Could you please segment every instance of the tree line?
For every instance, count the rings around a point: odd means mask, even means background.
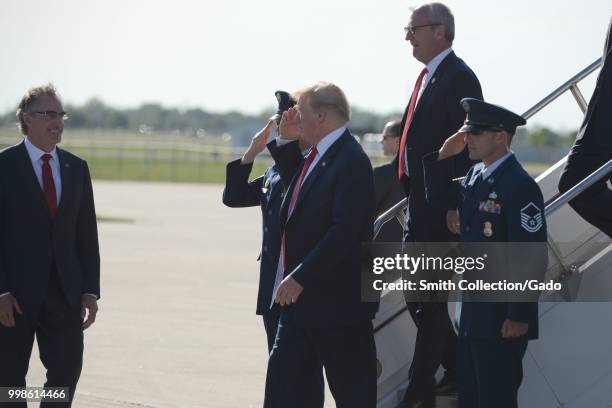
[[[199,108],[181,109],[164,107],[156,103],[148,103],[132,109],[118,109],[108,106],[100,100],[94,98],[80,106],[68,104],[65,108],[70,117],[65,126],[69,129],[102,129],[134,131],[144,133],[177,133],[194,136],[208,135],[213,137],[228,134],[249,135],[253,129],[259,129],[275,111],[273,106],[256,115],[249,115],[234,111],[222,113],[209,112]],[[545,127],[538,126],[526,130],[522,128],[516,136],[535,146],[550,146],[559,147],[572,144],[577,132],[561,133]],[[383,115],[353,107],[353,115],[350,126],[355,134],[380,133],[385,123],[392,119],[401,117],[401,111]],[[13,110],[0,115],[0,127],[13,127],[18,122]],[[245,136],[238,139],[249,138]]]

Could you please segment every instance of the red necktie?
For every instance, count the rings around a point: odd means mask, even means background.
[[[47,202],[52,220],[55,216],[57,211],[57,198],[56,191],[51,168],[49,162],[52,157],[50,154],[43,154],[42,158],[43,162],[42,167],[43,189],[45,198]]]
[[[308,171],[308,170],[317,154],[316,145],[311,150],[311,151],[307,157],[305,162],[301,173],[295,186],[290,202],[288,211],[287,220],[291,216],[305,177]],[[286,273],[285,262],[285,233],[283,233],[281,245],[281,259],[282,263],[283,273]]]
[[[423,78],[429,72],[425,66],[418,77],[413,90],[410,101],[403,131],[401,138],[399,154],[399,159],[398,176],[400,180],[405,173],[405,168],[406,164],[405,159],[406,154],[405,149],[408,130],[410,126],[417,101]]]

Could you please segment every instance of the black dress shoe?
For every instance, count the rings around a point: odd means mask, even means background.
[[[452,375],[447,372],[446,371],[443,377],[436,385],[435,392],[436,395],[452,395],[457,394],[457,385],[456,376]]]

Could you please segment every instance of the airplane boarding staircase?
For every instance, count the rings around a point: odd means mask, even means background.
[[[557,184],[567,158],[565,156],[536,179],[544,195],[547,216],[549,262],[546,278],[565,283],[565,292],[561,294],[542,293],[540,304],[540,335],[538,340],[530,342],[524,361],[524,378],[519,394],[519,406],[532,408],[567,407],[612,407],[612,303],[591,301],[595,299],[604,300],[612,298],[612,243],[608,237],[583,219],[566,203],[612,171],[612,159],[563,195],[558,195]],[[408,372],[414,347],[416,330],[400,291],[382,293],[380,308],[374,323],[378,357],[378,408],[395,408],[400,402],[407,384]],[[599,58],[522,115],[528,119],[569,90],[584,114],[587,104],[577,84],[600,66]],[[376,236],[384,224],[394,219],[402,223],[407,202],[405,198],[375,220],[374,232]],[[437,408],[457,407],[456,397],[438,397]],[[455,304],[449,302],[449,314],[454,321]]]

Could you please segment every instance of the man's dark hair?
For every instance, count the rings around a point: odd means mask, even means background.
[[[400,137],[401,135],[401,121],[397,120],[396,119],[390,127],[389,126],[389,131],[392,137]]]
[[[27,91],[22,98],[16,110],[16,115],[19,121],[19,125],[21,132],[26,136],[28,132],[28,129],[24,119],[24,114],[30,112],[31,105],[34,105],[41,96],[49,96],[58,97],[57,91],[52,83],[42,86],[33,87],[27,90]]]

